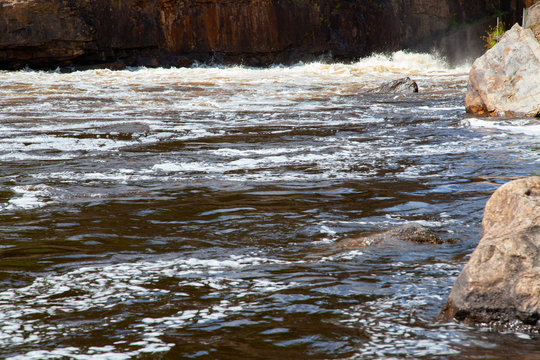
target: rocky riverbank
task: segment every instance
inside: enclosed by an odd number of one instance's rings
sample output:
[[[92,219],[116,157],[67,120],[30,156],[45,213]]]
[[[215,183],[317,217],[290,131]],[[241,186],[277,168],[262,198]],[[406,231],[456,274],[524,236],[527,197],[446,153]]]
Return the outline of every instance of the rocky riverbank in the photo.
[[[472,29],[485,28],[487,19],[495,14],[506,13],[510,21],[516,21],[521,14],[523,0],[451,0],[441,1],[429,0],[412,2],[383,0],[373,1],[346,0],[119,0],[70,1],[54,0],[2,0],[0,7],[0,68],[15,69],[27,66],[45,68],[60,66],[92,66],[99,64],[110,67],[121,67],[127,65],[168,66],[188,65],[195,61],[264,65],[308,60],[329,55],[337,59],[352,59],[367,55],[375,51],[390,51],[405,48],[428,50],[436,47],[445,55],[461,58],[477,54],[464,54],[457,49],[480,50],[479,37],[470,35],[479,32]]]
[[[539,329],[540,309],[540,175],[510,182],[502,186],[495,192],[486,205],[483,221],[483,236],[467,264],[456,281],[447,303],[440,316],[444,319],[455,319],[473,324],[481,323],[518,329]]]
[[[540,2],[527,10],[523,28],[517,24],[504,34],[496,45],[475,61],[470,72],[468,90],[465,100],[465,104],[467,112],[479,115],[504,116],[513,117],[517,116],[540,117],[540,63]]]

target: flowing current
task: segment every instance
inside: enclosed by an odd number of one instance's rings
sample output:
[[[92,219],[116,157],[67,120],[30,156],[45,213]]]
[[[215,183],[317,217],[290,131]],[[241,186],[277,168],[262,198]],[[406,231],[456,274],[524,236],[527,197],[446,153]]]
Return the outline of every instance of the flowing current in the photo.
[[[480,237],[483,208],[492,191],[511,179],[540,173],[540,121],[522,119],[510,120],[467,117],[464,111],[468,67],[450,68],[434,56],[399,52],[389,56],[373,56],[348,65],[316,63],[258,69],[239,67],[204,67],[173,69],[94,70],[68,73],[24,71],[0,73],[0,359],[241,359],[331,359],[447,358],[531,359],[540,357],[540,340],[534,335],[435,321],[455,280]],[[342,240],[410,223],[428,226],[448,243],[431,245],[400,242],[345,249],[336,245]],[[417,81],[420,93],[401,95],[370,92],[383,82],[407,76]]]

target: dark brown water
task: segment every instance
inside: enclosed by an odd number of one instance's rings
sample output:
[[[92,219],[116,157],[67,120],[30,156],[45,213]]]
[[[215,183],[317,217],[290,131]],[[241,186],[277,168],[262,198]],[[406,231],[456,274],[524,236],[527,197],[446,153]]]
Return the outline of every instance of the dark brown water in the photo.
[[[0,357],[12,359],[114,359],[359,358],[537,359],[540,355],[538,335],[500,332],[435,321],[456,277],[479,239],[483,208],[488,197],[502,182],[540,172],[540,124],[537,120],[493,121],[465,117],[463,106],[468,68],[451,69],[428,55],[396,53],[392,58],[373,57],[351,65],[311,64],[261,70],[241,68],[135,69],[126,72],[94,71],[70,73],[0,72]],[[333,251],[335,242],[370,231],[386,229],[412,222],[428,226],[450,243],[442,245],[393,244]],[[388,95],[367,93],[382,81],[411,75],[421,87],[418,95]]]

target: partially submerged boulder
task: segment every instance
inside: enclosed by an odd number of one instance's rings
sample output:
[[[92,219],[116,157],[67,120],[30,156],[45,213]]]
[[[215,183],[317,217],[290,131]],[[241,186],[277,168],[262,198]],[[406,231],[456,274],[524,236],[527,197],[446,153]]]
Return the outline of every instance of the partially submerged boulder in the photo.
[[[408,77],[402,78],[395,80],[382,83],[382,84],[377,88],[372,92],[383,93],[396,93],[400,94],[413,93],[417,93],[419,89],[417,83]]]
[[[358,247],[364,247],[385,242],[407,241],[410,242],[421,243],[440,244],[445,242],[431,230],[418,224],[410,223],[388,230],[370,234],[355,238],[351,238],[340,241],[336,245],[337,248],[342,249]]]
[[[465,103],[467,112],[482,115],[530,116],[528,117],[540,116],[540,43],[530,29],[524,29],[516,24],[502,36],[501,40],[496,45],[475,61],[469,74],[468,92],[466,96]]]
[[[440,319],[448,320],[453,318],[471,324],[486,323],[492,325],[519,329],[540,330],[540,243],[540,175],[510,182],[500,187],[487,202],[483,220],[483,236],[468,262],[458,277],[448,299],[447,303],[439,316]]]

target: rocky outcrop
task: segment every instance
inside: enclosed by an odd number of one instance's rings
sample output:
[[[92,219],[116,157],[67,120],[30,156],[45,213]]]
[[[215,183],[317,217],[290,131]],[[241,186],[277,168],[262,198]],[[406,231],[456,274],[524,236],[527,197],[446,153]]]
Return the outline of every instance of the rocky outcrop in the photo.
[[[436,244],[440,244],[445,243],[443,239],[437,235],[432,230],[417,224],[411,223],[400,226],[396,228],[355,238],[343,239],[334,245],[339,249],[362,247],[384,243],[406,242]]]
[[[514,19],[521,10],[522,0],[427,0],[417,1],[363,0],[94,0],[90,1],[60,0],[0,0],[0,68],[47,67],[109,63],[131,65],[185,65],[195,60],[242,63],[250,65],[266,65],[272,63],[305,60],[328,54],[338,59],[352,59],[367,55],[373,52],[411,48],[420,44],[430,50],[435,40],[462,24],[471,23],[496,11],[505,11]]]
[[[487,202],[483,220],[483,235],[477,247],[456,281],[445,307],[439,317],[447,320],[454,318],[471,324],[484,323],[500,326],[529,329],[540,329],[540,245],[540,176],[511,181],[500,187]]]
[[[481,57],[475,61],[469,75],[468,93],[465,100],[467,112],[478,114],[517,116],[540,116],[540,64],[540,44],[530,29],[522,29],[517,23],[510,30],[506,32],[498,43]]]
[[[418,93],[419,89],[417,83],[408,77],[404,78],[382,83],[379,87],[373,90],[373,92],[380,93],[396,93],[401,94],[414,93]]]
[[[0,68],[19,68],[26,65],[43,68],[75,64],[91,64],[116,60],[130,57],[134,58],[146,55],[156,58],[157,45],[161,39],[157,11],[146,1],[96,1],[16,0],[1,0],[0,5]]]

